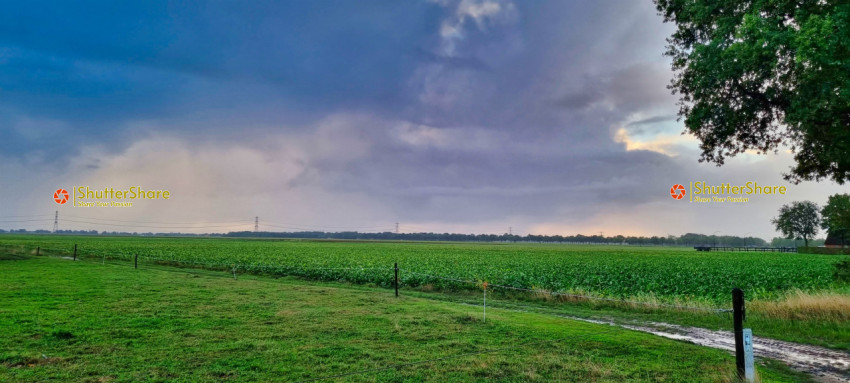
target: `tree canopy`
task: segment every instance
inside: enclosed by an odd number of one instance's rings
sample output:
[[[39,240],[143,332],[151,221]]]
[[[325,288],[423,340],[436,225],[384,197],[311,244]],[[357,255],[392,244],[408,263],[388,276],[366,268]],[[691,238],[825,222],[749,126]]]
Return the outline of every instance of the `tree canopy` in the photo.
[[[786,238],[793,239],[799,238],[805,240],[805,246],[808,247],[808,241],[817,234],[820,221],[818,206],[814,203],[809,201],[797,201],[788,205],[784,205],[780,208],[779,215],[771,221],[775,226],[777,231],[781,232]]]
[[[850,195],[846,194],[836,194],[829,197],[828,201],[821,211],[822,218],[821,227],[829,232],[828,233],[838,239],[841,244],[846,244],[850,238]]]
[[[668,40],[667,56],[671,57],[675,74],[669,88],[679,96],[679,116],[684,119],[686,130],[699,138],[702,152],[700,160],[723,165],[726,159],[749,150],[764,154],[788,145],[794,153],[796,163],[784,177],[790,181],[831,179],[841,184],[850,179],[850,2],[830,0],[655,0],[656,6],[665,21],[674,23],[678,28]]]

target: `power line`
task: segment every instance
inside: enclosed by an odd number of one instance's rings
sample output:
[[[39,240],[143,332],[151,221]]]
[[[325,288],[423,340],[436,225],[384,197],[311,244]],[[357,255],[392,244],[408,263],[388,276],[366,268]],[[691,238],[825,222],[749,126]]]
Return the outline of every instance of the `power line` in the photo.
[[[70,215],[66,215],[66,217],[94,220],[128,223],[154,224],[177,225],[185,225],[208,224],[248,224],[252,221],[248,220],[236,220],[232,221],[212,222],[168,222],[146,221],[121,220],[105,218],[93,217],[89,217]]]
[[[289,230],[310,231],[328,231],[328,229],[334,229],[331,227],[313,227],[291,226],[284,226],[266,223],[263,224],[266,226],[281,229]],[[371,231],[375,232],[390,231],[386,226],[375,226],[373,227],[350,227],[351,231],[355,231],[362,232]],[[368,230],[370,229],[384,229],[382,230]],[[339,228],[336,229],[339,230]]]
[[[52,220],[48,218],[43,218],[45,219],[35,219],[15,220],[0,220],[0,223],[9,223],[28,222],[48,222]]]
[[[264,225],[272,226],[293,227],[303,228],[308,227],[323,228],[344,229],[348,228],[349,229],[365,228],[369,229],[386,228],[390,227],[390,225],[383,225],[361,226],[343,226],[321,225],[297,224],[274,222],[268,222],[264,221]]]
[[[87,223],[114,226],[133,226],[144,227],[149,224],[156,228],[181,228],[210,227],[217,226],[222,227],[248,225],[252,223],[252,220],[241,220],[214,222],[179,222],[147,221],[127,220],[87,216],[69,215],[66,214],[65,217],[78,219],[80,221],[68,220],[68,221],[80,223]],[[264,222],[265,226],[291,230],[316,231],[334,229],[369,230],[392,231],[391,225],[349,226],[317,225],[303,224],[293,224],[273,222]],[[0,223],[34,222],[50,220],[49,218],[31,219],[3,219],[6,218],[31,218],[50,215],[20,215],[18,216],[0,216]],[[253,221],[255,231],[259,231],[258,217],[257,215]],[[113,222],[133,224],[135,225],[121,225]],[[398,223],[396,223],[396,231],[399,231]],[[58,218],[54,216],[54,221]]]
[[[134,227],[143,228],[170,229],[191,229],[212,228],[233,227],[244,226],[249,225],[246,223],[241,224],[219,225],[191,226],[158,226],[136,225],[132,225],[109,223],[100,222],[82,221],[66,219],[67,222],[90,224],[104,226]]]
[[[14,215],[4,216],[0,216],[0,219],[7,218],[22,218],[41,217],[49,217],[53,215],[47,214],[37,214],[35,215]]]

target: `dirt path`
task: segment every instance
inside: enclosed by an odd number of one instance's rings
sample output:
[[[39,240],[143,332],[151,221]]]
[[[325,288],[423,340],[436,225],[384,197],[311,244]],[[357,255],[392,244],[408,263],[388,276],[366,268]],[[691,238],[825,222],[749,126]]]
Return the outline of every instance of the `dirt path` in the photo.
[[[756,357],[763,357],[782,361],[794,369],[811,374],[819,382],[850,382],[850,354],[820,347],[789,342],[754,336],[754,353]],[[735,346],[733,333],[729,331],[716,331],[699,328],[681,326],[663,323],[649,323],[645,326],[630,325],[583,319],[596,323],[602,323],[650,333],[667,338],[686,341],[700,345],[730,351],[734,351]]]
[[[754,353],[755,357],[763,357],[782,361],[792,368],[812,375],[817,381],[826,383],[841,382],[850,382],[850,354],[821,347],[795,343],[754,336],[753,341]],[[717,331],[700,328],[682,326],[664,323],[650,322],[643,326],[624,324],[607,321],[570,317],[568,318],[594,323],[611,325],[649,333],[671,339],[686,341],[700,345],[734,352],[735,346],[733,333],[729,331]]]
[[[754,355],[758,358],[768,358],[780,361],[794,369],[812,375],[816,381],[827,383],[850,382],[850,353],[838,351],[816,346],[795,343],[754,336]],[[645,332],[671,339],[686,341],[695,344],[734,352],[734,337],[732,331],[717,331],[664,323],[650,322],[638,324],[627,324],[604,320],[589,319],[550,313],[546,314],[582,321],[621,327],[637,331]],[[515,311],[527,311],[502,307],[498,308]]]

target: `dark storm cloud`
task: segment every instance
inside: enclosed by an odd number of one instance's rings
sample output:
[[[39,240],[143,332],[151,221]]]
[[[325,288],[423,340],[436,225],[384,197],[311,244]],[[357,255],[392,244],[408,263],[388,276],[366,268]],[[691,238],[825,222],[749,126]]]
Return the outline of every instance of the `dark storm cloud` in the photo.
[[[684,171],[660,154],[651,152],[634,152],[626,155],[604,154],[539,158],[520,153],[447,156],[443,153],[431,152],[413,156],[405,161],[388,166],[376,167],[374,163],[365,163],[353,173],[370,181],[369,191],[383,196],[397,204],[399,209],[407,209],[408,219],[443,220],[454,222],[470,222],[513,215],[526,215],[538,217],[551,217],[557,209],[589,217],[601,208],[626,207],[658,199],[658,186],[667,184],[671,175],[683,175]],[[345,176],[346,185],[364,185]],[[645,172],[649,167],[657,170],[650,173]],[[417,205],[420,209],[408,209]]]
[[[648,118],[632,122],[627,125],[631,126],[635,126],[651,124],[662,122],[672,121],[676,120],[677,116],[673,115],[664,115],[662,116],[655,116]]]
[[[221,174],[194,158],[215,162],[227,153],[235,157],[222,159],[229,172],[209,184],[228,184],[239,190],[257,190],[256,196],[232,198],[249,204],[266,190],[305,191],[296,203],[321,207],[324,215],[362,205],[397,219],[470,223],[520,216],[527,222],[577,220],[610,211],[622,211],[663,199],[670,182],[692,178],[694,162],[647,150],[627,150],[632,134],[678,133],[682,129],[667,118],[675,113],[675,104],[667,89],[669,65],[661,55],[668,30],[649,2],[515,2],[504,0],[408,1],[237,2],[182,3],[132,2],[17,4],[0,13],[0,157],[20,160],[24,165],[70,157],[81,172],[114,171],[113,158],[131,169],[145,152],[164,144],[162,158],[172,155],[186,174],[168,175],[167,169],[156,169],[174,182],[203,183],[205,174]],[[343,216],[333,218],[354,222],[375,217]],[[200,198],[196,210],[213,205]],[[228,208],[246,211],[235,201]]]
[[[632,4],[592,6],[580,2],[543,5],[535,4],[513,10],[511,2],[500,2],[500,12],[472,20],[470,15],[457,26],[461,36],[450,42],[458,47],[452,52],[442,51],[449,38],[441,37],[441,28],[460,11],[457,2],[444,6],[429,2],[343,2],[273,3],[174,3],[157,2],[19,3],[0,15],[3,75],[0,79],[5,113],[62,120],[82,134],[128,129],[123,125],[143,119],[176,120],[209,107],[229,103],[233,110],[276,98],[278,111],[309,109],[317,117],[340,110],[354,109],[446,126],[473,125],[511,128],[515,125],[540,117],[550,124],[561,124],[532,109],[557,90],[546,83],[568,83],[573,76],[587,76],[601,68],[588,68],[580,57],[593,56],[596,45],[621,36],[610,36],[609,25],[616,24]],[[455,97],[450,103],[435,105],[422,101],[423,88],[430,86],[435,96]],[[592,97],[601,90],[589,89],[573,98]],[[427,81],[417,77],[417,70],[423,77],[430,68],[434,72]],[[551,52],[565,52],[571,55],[565,58]],[[615,71],[620,69],[615,65],[601,70]]]
[[[602,95],[599,91],[591,89],[583,89],[583,90],[566,95],[556,102],[557,105],[571,110],[581,110],[586,108],[598,101],[602,100]]]
[[[628,132],[635,135],[658,134],[669,130],[669,125],[677,120],[677,115],[663,115],[661,116],[655,116],[631,122],[630,122],[625,126]]]
[[[2,130],[3,153],[21,155],[41,147],[60,147],[59,139],[43,139],[34,144],[10,126],[18,118],[36,118],[65,121],[75,133],[62,138],[67,153],[91,137],[120,142],[135,121],[152,120],[175,122],[227,105],[232,111],[277,99],[276,109],[260,112],[260,120],[275,112],[294,110],[293,115],[308,110],[318,116],[341,107],[392,109],[406,98],[401,89],[415,62],[422,60],[420,50],[432,36],[444,9],[434,4],[398,2],[359,3],[340,1],[332,2],[279,3],[275,2],[225,3],[121,2],[24,2],[6,6],[0,16],[0,117],[6,121]],[[206,131],[218,128],[207,123]]]

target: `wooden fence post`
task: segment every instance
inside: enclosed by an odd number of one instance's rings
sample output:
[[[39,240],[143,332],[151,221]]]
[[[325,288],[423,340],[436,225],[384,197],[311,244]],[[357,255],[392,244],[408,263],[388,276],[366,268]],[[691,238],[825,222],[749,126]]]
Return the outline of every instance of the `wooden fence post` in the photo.
[[[39,256],[40,254],[40,246],[38,246],[37,249],[36,256]]]
[[[76,245],[75,243],[74,248],[73,260],[76,261],[77,255],[77,243]]]
[[[134,267],[136,270],[138,267],[138,254],[135,254],[135,258]]]
[[[399,295],[399,290],[398,292],[399,287],[399,283],[398,274],[399,270],[397,262],[394,265],[394,273],[395,275],[394,280],[395,296],[398,297]]]
[[[743,322],[745,319],[745,311],[744,292],[739,288],[735,288],[732,290],[733,312],[734,335],[735,343],[736,367],[738,379],[744,380],[745,376],[745,356],[743,330]]]

